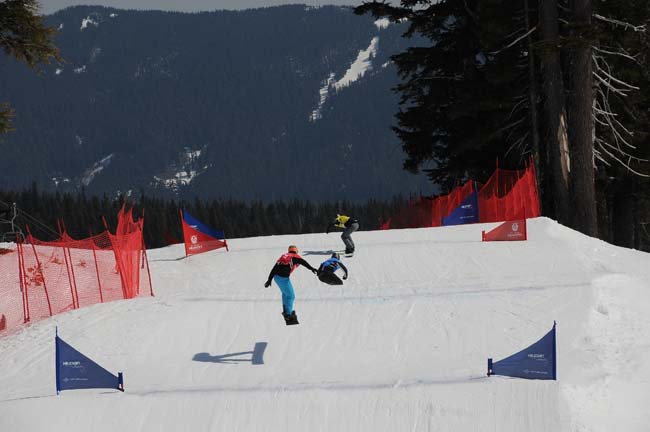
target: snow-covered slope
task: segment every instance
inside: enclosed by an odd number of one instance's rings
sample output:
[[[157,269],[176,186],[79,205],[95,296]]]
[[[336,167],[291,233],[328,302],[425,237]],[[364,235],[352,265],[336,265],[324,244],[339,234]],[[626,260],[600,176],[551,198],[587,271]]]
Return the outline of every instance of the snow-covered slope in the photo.
[[[300,326],[284,326],[278,287],[262,288],[271,266],[290,242],[298,245],[304,257],[315,266],[327,257],[325,252],[343,245],[335,233],[230,240],[231,253],[221,250],[181,260],[182,246],[149,251],[156,298],[109,303],[63,314],[0,339],[0,430],[15,431],[263,431],[647,431],[650,424],[650,286],[650,255],[616,247],[579,234],[544,218],[529,221],[529,242],[481,243],[480,231],[495,224],[440,228],[356,233],[357,255],[344,261],[350,269],[350,279],[340,289],[322,284],[308,271],[300,268],[293,275]],[[124,371],[126,393],[101,390],[68,391],[54,396],[54,328],[57,324],[62,338],[113,372]],[[557,320],[559,381],[533,381],[485,376],[487,356],[497,360],[522,349],[545,334]],[[267,343],[262,364],[252,364],[250,353],[257,342]]]

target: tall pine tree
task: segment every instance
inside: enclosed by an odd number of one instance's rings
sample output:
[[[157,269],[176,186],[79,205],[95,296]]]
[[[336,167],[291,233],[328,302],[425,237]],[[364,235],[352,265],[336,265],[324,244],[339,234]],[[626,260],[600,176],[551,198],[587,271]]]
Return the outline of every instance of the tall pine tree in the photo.
[[[30,68],[38,70],[39,64],[48,63],[54,60],[61,60],[58,50],[51,40],[56,30],[45,25],[42,17],[39,13],[39,3],[35,0],[5,0],[0,3],[0,46],[5,54],[25,62]],[[0,135],[11,130],[11,119],[14,115],[14,111],[10,107],[8,103],[0,103]]]

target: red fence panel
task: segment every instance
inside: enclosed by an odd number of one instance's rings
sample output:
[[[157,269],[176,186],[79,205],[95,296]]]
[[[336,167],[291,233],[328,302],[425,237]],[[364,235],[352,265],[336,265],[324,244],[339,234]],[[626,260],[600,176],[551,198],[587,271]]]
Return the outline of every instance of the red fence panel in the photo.
[[[494,173],[485,184],[478,185],[479,222],[494,222],[510,220],[523,211],[527,218],[541,216],[534,165],[530,162],[524,170],[510,170],[496,169]],[[449,194],[431,198],[423,197],[412,202],[408,207],[392,217],[383,225],[381,229],[400,228],[434,227],[442,225],[442,219],[446,217],[475,190],[475,182],[469,181],[462,186],[457,187]]]
[[[30,234],[23,243],[17,245],[8,253],[0,255],[0,319],[4,319],[0,335],[17,328],[25,323],[32,322],[60,313],[97,303],[153,294],[143,238],[143,219],[135,222],[130,212],[125,212],[123,207],[119,215],[116,236],[107,231],[95,236],[79,240],[73,239],[64,231],[59,239],[49,242],[40,241]]]
[[[20,286],[19,255],[15,244],[11,249],[11,253],[4,253],[0,255],[0,317],[4,316],[4,329],[9,328],[16,327],[24,323],[24,315],[22,291]]]

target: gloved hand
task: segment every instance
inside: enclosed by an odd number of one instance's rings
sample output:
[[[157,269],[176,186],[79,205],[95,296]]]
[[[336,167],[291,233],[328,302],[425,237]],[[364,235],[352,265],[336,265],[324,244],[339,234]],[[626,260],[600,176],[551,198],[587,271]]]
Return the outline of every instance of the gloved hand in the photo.
[[[317,269],[312,269],[312,273],[315,274],[317,274]]]
[[[348,277],[348,275],[345,275],[341,278],[344,280],[346,280]]]
[[[264,287],[266,288],[270,287],[271,283],[271,281],[267,281],[266,283],[265,281]]]

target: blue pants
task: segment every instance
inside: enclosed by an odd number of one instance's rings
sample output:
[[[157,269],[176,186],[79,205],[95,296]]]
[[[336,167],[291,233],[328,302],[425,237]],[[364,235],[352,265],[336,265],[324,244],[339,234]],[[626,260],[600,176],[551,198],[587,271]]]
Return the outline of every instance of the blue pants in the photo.
[[[293,311],[293,306],[295,298],[295,293],[291,281],[289,277],[283,277],[275,275],[273,279],[279,287],[282,293],[282,300],[284,312],[287,314],[291,314]]]

